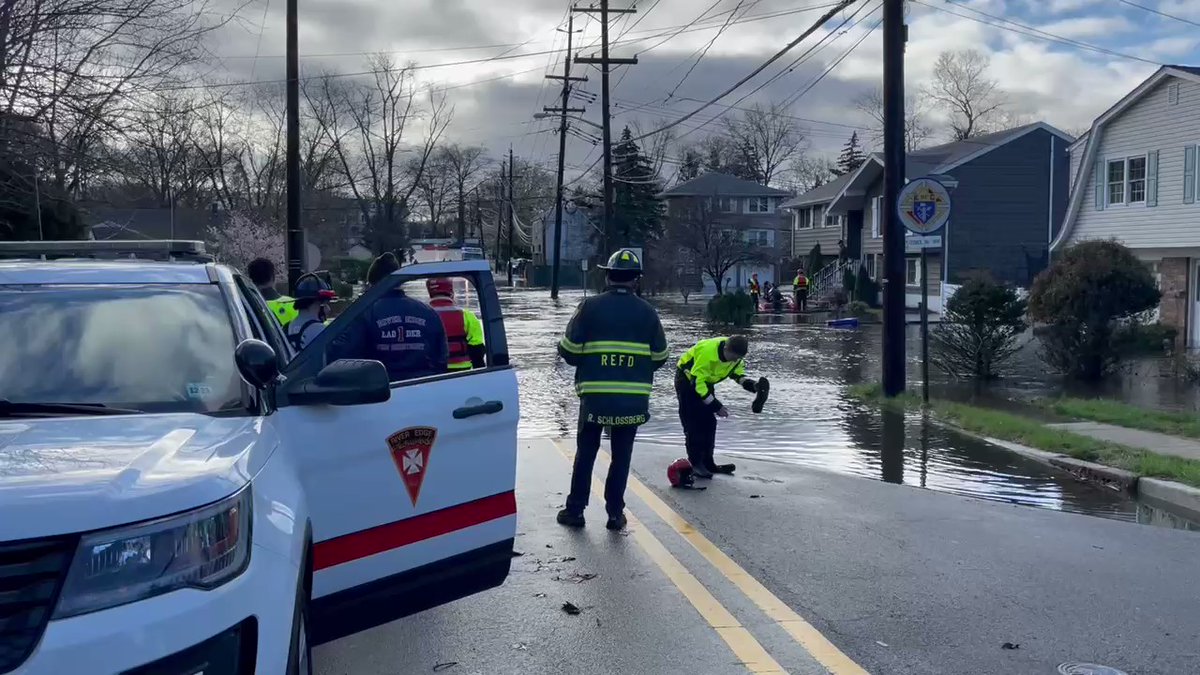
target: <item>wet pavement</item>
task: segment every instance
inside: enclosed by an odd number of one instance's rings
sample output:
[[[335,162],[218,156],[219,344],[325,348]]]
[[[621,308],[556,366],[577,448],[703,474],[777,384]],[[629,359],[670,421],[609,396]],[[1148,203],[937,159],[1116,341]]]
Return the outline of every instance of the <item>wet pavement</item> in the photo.
[[[724,396],[734,416],[720,424],[718,453],[829,470],[851,475],[1014,504],[1095,515],[1122,520],[1168,524],[1174,521],[1155,509],[1107,489],[1080,482],[1068,474],[978,440],[926,422],[919,413],[886,414],[845,397],[845,386],[878,379],[879,329],[841,330],[805,325],[756,326],[747,331],[753,341],[746,371],[772,380],[771,399],[760,416],[749,412],[750,396],[726,384]],[[566,437],[574,432],[578,404],[572,389],[573,370],[556,357],[555,345],[583,292],[565,292],[556,304],[542,291],[504,291],[503,295],[510,352],[521,383],[522,437]],[[672,361],[656,379],[650,421],[639,431],[639,441],[683,447],[669,369]],[[699,317],[704,304],[695,299],[689,306],[673,302],[658,303],[674,357],[698,340],[712,335]],[[1021,397],[1049,392],[1055,384],[1027,373],[1004,382]],[[915,347],[910,349],[910,375],[919,373]],[[947,383],[936,384],[958,398],[967,394],[951,391]]]

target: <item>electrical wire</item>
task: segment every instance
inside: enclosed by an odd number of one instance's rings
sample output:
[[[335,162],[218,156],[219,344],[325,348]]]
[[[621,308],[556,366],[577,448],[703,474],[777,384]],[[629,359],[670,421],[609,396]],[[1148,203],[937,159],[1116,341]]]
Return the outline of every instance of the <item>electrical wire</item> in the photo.
[[[827,21],[834,16],[841,10],[848,7],[858,0],[842,0],[832,9],[824,14],[798,37],[789,43],[750,73],[706,103],[675,121],[632,139],[637,141],[667,130],[684,122],[727,96],[781,58],[798,44],[817,30]]]
[[[1182,22],[1193,26],[1200,27],[1200,22],[1176,15],[1165,12],[1152,7],[1147,6],[1127,0],[1117,0],[1123,4],[1144,10],[1160,16]]]
[[[668,103],[676,92],[684,83],[707,54],[716,41],[723,34],[744,4],[745,0],[738,0],[737,4],[732,11],[726,21],[717,32],[702,49],[696,59],[663,100]],[[747,11],[760,1],[761,0],[753,0]]]

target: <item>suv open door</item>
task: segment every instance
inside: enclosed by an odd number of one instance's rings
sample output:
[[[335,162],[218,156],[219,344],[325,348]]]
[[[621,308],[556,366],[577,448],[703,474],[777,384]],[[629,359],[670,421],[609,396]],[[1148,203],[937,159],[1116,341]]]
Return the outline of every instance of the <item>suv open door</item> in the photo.
[[[310,638],[315,645],[499,585],[508,575],[516,526],[515,484],[518,411],[518,382],[509,363],[503,321],[493,278],[485,261],[473,260],[407,266],[379,283],[353,303],[282,371],[286,380],[276,389],[278,411],[271,417],[298,467],[311,520],[313,585],[310,609]],[[473,287],[486,338],[486,367],[390,383],[378,361],[327,361],[328,347],[372,304],[401,286],[419,299],[424,292],[424,278],[451,277]]]

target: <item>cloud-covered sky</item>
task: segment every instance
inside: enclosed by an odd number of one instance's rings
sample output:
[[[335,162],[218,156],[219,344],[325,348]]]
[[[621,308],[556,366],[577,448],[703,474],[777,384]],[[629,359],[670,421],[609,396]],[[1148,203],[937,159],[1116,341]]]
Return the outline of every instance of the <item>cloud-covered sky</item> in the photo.
[[[482,144],[498,154],[511,144],[519,156],[550,164],[557,153],[554,121],[532,119],[544,105],[556,105],[558,83],[543,80],[545,73],[561,74],[566,21],[570,4],[565,0],[300,0],[301,75],[314,75],[324,70],[361,71],[370,52],[391,52],[400,60],[419,63],[421,81],[444,90],[456,112],[448,135],[461,142]],[[1010,98],[1013,112],[1068,130],[1080,130],[1162,64],[1200,64],[1200,0],[910,0],[908,7],[907,86],[914,91],[927,81],[940,51],[973,47],[991,56],[991,74]],[[613,19],[614,56],[638,56],[639,65],[619,67],[613,76],[614,128],[637,122],[644,130],[678,117],[733,84],[810,26],[832,4],[825,0],[611,0],[612,7],[637,6],[638,13]],[[725,100],[729,105],[777,75],[772,81],[737,105],[793,100],[788,111],[804,127],[814,153],[835,153],[855,128],[867,128],[870,122],[851,104],[855,96],[879,86],[882,69],[879,0],[861,0]],[[272,79],[283,75],[284,0],[254,0],[244,8],[240,25],[222,34],[218,49],[223,77],[237,81]],[[575,66],[575,74],[589,76],[574,104],[587,104],[586,119],[599,121],[600,75],[593,67]],[[599,38],[599,24],[587,14],[576,13],[576,52],[591,55]],[[714,106],[679,127],[689,141],[721,128],[720,119],[695,129],[726,109]],[[573,138],[568,147],[568,165],[581,169],[599,154],[594,146]],[[788,70],[793,58],[819,44],[803,62]]]

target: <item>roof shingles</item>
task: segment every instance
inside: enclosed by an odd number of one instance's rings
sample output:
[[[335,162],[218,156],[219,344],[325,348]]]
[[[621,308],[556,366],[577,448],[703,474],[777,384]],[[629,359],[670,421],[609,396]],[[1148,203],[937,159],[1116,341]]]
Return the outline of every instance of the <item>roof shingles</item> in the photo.
[[[714,196],[731,197],[753,197],[786,196],[790,194],[786,191],[766,186],[730,175],[716,172],[707,172],[695,178],[685,181],[662,192],[657,196],[661,198],[690,197],[710,197]]]

